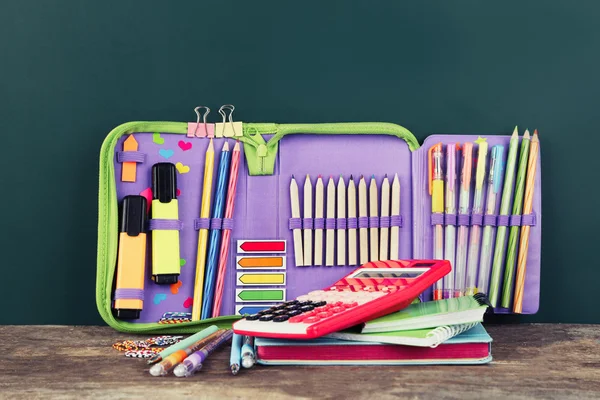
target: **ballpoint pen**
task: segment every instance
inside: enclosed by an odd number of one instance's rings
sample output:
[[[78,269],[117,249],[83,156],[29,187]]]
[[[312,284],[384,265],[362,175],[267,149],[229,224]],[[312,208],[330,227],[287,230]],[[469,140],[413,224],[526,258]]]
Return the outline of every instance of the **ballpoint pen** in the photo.
[[[479,137],[475,142],[479,146],[478,151],[476,171],[474,197],[473,197],[472,220],[478,215],[481,220],[483,217],[483,191],[486,168],[486,163],[488,148],[488,144],[485,138]],[[481,226],[472,222],[469,241],[468,257],[467,270],[466,295],[471,295],[475,294],[478,268],[481,239]]]
[[[466,289],[466,268],[468,245],[469,226],[460,223],[460,216],[466,216],[468,223],[468,218],[470,214],[470,195],[472,163],[472,156],[473,144],[469,142],[463,144],[463,161],[461,171],[461,178],[459,194],[459,222],[457,242],[455,278],[455,296],[459,297],[463,295]]]
[[[222,345],[232,338],[233,332],[230,328],[221,333],[213,340],[200,349],[191,354],[178,365],[175,368],[173,372],[176,377],[190,377],[201,369],[206,358]]]
[[[444,211],[444,199],[443,195],[444,191],[443,171],[442,162],[442,144],[438,143],[430,148],[428,152],[428,169],[429,193],[432,197],[431,202],[432,210],[432,214],[442,214]],[[442,223],[439,223],[434,225],[433,246],[433,259],[440,260],[444,260],[443,249],[443,241],[444,231]],[[439,279],[434,286],[433,300],[438,300],[442,299],[443,280]]]
[[[450,215],[456,215],[456,149],[457,145],[454,143],[447,144],[446,163],[446,183],[445,210],[446,218]],[[449,261],[453,271],[444,277],[444,298],[450,298],[454,297],[455,285],[454,277],[456,269],[455,259],[456,237],[456,227],[452,224],[447,222],[445,232],[444,259]]]
[[[254,345],[254,337],[250,336],[244,336],[242,349],[241,352],[241,363],[244,368],[250,368],[254,365],[256,360],[255,356]]]
[[[240,369],[241,362],[241,349],[242,345],[243,335],[233,333],[232,340],[230,356],[230,369],[233,375],[237,375]]]
[[[502,145],[496,145],[491,150],[491,158],[489,174],[485,216],[493,216],[495,212],[496,206],[497,195],[500,190],[500,185],[502,169],[504,148]],[[487,294],[489,288],[490,268],[492,252],[493,232],[492,225],[486,224],[484,227],[480,260],[478,282],[477,286],[478,292],[482,292]]]

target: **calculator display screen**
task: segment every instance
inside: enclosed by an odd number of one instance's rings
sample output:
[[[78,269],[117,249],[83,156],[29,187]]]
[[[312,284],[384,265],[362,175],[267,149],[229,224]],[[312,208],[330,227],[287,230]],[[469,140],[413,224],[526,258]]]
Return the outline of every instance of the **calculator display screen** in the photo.
[[[404,279],[409,278],[413,279],[423,274],[428,269],[408,268],[403,268],[399,269],[361,269],[355,274],[350,277],[356,279],[365,278],[376,278],[399,279]]]

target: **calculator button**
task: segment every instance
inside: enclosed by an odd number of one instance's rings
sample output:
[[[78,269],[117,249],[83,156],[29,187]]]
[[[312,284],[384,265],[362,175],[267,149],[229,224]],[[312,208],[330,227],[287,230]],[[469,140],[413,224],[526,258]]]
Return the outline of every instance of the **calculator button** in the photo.
[[[314,323],[319,321],[322,319],[318,316],[314,315],[308,317],[301,322],[306,323]]]
[[[354,302],[346,303],[343,305],[343,307],[348,308],[352,308],[358,305],[358,304],[355,300]]]
[[[307,317],[305,314],[300,314],[302,315],[298,315],[291,317],[288,321],[291,323],[299,323],[304,321]]]
[[[285,315],[289,312],[288,311],[284,309],[282,310],[278,310],[273,312],[273,315],[279,316],[280,315]]]
[[[327,318],[333,315],[333,312],[329,311],[325,311],[317,313],[317,316],[321,318]]]
[[[283,322],[289,319],[291,317],[288,315],[279,315],[274,318],[273,317],[273,322]]]
[[[308,301],[299,302],[298,305],[302,308],[303,306],[307,306],[312,304],[314,302],[306,300]]]
[[[289,311],[287,315],[290,315],[288,316],[292,317],[303,314],[303,312],[299,310],[296,309],[296,310]]]
[[[245,317],[246,320],[251,321],[257,320],[259,319],[261,315],[257,313],[258,314],[249,315]]]
[[[312,304],[316,307],[318,307],[324,306],[328,303],[325,301],[317,301]]]
[[[299,310],[303,312],[305,312],[312,311],[315,307],[311,305],[306,305],[299,308]]]
[[[332,308],[329,311],[333,313],[337,313],[342,312],[346,310],[344,307],[336,306]]]
[[[275,316],[272,314],[266,314],[268,315],[264,315],[259,318],[259,321],[268,321],[272,320]]]
[[[294,305],[298,303],[300,301],[298,300],[289,300],[291,301],[287,301],[283,303],[283,305],[288,306]]]

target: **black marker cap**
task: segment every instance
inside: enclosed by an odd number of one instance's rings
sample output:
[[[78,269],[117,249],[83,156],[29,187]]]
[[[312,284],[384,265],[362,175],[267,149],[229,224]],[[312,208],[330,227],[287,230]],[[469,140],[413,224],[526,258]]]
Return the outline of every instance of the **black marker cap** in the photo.
[[[157,199],[162,203],[167,203],[176,198],[177,184],[176,166],[171,163],[158,163],[153,165],[152,170],[152,185],[153,199]]]
[[[144,196],[136,195],[128,195],[130,196],[125,196],[122,202],[121,215],[120,232],[126,232],[130,236],[137,236],[141,233],[146,233],[147,213],[147,201]]]
[[[122,319],[139,319],[140,317],[140,311],[142,310],[136,309],[119,309],[114,312],[114,314],[117,318]]]

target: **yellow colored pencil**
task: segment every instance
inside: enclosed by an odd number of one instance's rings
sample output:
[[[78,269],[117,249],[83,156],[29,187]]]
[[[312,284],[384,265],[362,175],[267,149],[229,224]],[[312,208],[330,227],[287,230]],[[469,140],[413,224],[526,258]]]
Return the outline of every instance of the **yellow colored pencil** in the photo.
[[[206,252],[208,240],[208,229],[200,229],[198,237],[196,268],[196,273],[194,287],[192,314],[192,321],[196,321],[201,319],[201,314],[206,258]],[[205,156],[205,165],[202,194],[200,218],[209,218],[210,212],[212,190],[214,166],[214,151],[213,140],[211,137]]]
[[[525,225],[521,227],[521,232],[518,256],[516,277],[515,290],[515,295],[513,309],[515,313],[522,313],[526,265],[528,251],[530,230],[530,226]],[[525,187],[525,194],[523,208],[523,215],[531,214],[533,205],[534,186],[539,147],[539,140],[537,130],[535,130],[530,143],[530,152],[528,160],[527,173]]]

